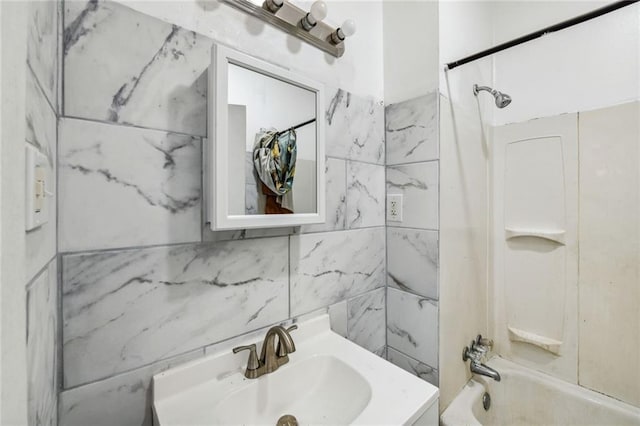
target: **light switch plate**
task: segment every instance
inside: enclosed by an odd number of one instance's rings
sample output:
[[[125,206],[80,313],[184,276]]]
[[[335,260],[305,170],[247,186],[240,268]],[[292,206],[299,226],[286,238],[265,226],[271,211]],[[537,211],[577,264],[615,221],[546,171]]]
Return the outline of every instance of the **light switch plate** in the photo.
[[[387,217],[388,221],[397,222],[402,222],[403,204],[403,194],[389,194],[387,197]]]
[[[25,194],[26,208],[25,227],[27,232],[48,222],[49,214],[49,200],[51,184],[51,178],[49,170],[47,157],[30,144],[27,144],[25,156],[26,160],[26,173]]]

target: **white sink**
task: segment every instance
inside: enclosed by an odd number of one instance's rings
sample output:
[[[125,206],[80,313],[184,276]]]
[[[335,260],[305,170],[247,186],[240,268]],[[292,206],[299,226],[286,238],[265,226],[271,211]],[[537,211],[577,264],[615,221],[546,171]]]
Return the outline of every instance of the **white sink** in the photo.
[[[340,360],[332,356],[321,355],[308,358],[291,365],[291,368],[281,368],[267,380],[253,380],[246,386],[242,387],[220,401],[214,408],[213,424],[275,424],[273,419],[277,419],[285,413],[292,413],[300,422],[314,424],[347,424],[352,422],[369,403],[371,396],[371,388],[366,380],[356,371]]]
[[[432,386],[330,331],[328,315],[324,315],[298,324],[299,329],[291,333],[298,350],[289,355],[290,361],[274,372],[255,379],[246,379],[243,375],[247,360],[247,351],[234,355],[228,347],[204,358],[155,375],[153,379],[153,403],[155,424],[160,426],[213,425],[274,425],[281,416],[288,414],[295,416],[301,425],[314,424],[340,425],[351,424],[412,424],[437,402],[438,390]],[[253,339],[232,341],[229,346],[257,343],[264,335],[263,331]]]

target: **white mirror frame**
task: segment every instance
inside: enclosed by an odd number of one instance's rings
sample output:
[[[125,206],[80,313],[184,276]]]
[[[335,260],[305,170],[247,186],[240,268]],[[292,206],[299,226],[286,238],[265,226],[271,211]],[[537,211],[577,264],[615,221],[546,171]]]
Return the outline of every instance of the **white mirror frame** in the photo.
[[[224,230],[281,227],[287,227],[321,223],[325,222],[325,139],[324,86],[320,83],[226,47],[214,44],[212,48],[212,62],[209,70],[208,91],[208,133],[209,137],[204,156],[206,164],[205,189],[207,200],[207,217],[213,231]],[[227,183],[229,178],[228,162],[228,63],[234,64],[317,93],[316,95],[316,213],[237,215],[229,215],[229,192]]]

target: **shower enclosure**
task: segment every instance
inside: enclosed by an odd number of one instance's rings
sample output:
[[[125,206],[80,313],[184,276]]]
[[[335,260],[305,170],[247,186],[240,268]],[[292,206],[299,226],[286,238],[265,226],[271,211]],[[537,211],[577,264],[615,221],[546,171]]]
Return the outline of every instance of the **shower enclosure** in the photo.
[[[470,377],[467,366],[459,359],[459,351],[478,333],[495,338],[494,353],[523,367],[615,399],[635,413],[640,405],[640,313],[640,160],[640,6],[635,2],[616,2],[593,12],[593,5],[576,4],[564,10],[550,4],[545,16],[534,2],[508,2],[496,4],[440,4],[440,64],[448,64],[440,79],[442,94],[440,115],[441,179],[440,211],[441,223],[440,370],[441,410],[445,409]],[[531,17],[544,29],[520,38],[526,17]],[[449,27],[453,22],[466,24],[473,35],[465,39]],[[515,101],[509,103],[500,91],[473,86],[484,83],[509,93]],[[498,46],[483,53],[479,45],[485,42]],[[556,408],[566,415],[571,409],[559,402]],[[485,25],[485,16],[492,16],[492,24]],[[487,90],[494,98],[477,94]],[[476,46],[477,54],[463,43]],[[502,383],[491,383],[496,390]]]

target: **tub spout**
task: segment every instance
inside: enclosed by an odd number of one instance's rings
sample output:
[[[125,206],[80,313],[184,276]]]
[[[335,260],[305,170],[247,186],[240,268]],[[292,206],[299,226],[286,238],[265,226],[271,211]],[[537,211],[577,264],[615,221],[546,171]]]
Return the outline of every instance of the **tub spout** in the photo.
[[[470,369],[472,373],[482,375],[493,379],[498,382],[502,381],[499,373],[494,369],[481,363],[472,361],[470,364]]]
[[[466,346],[463,350],[462,357],[463,362],[470,360],[470,370],[472,373],[482,375],[493,379],[499,382],[501,378],[500,374],[492,368],[482,363],[482,361],[493,346],[493,341],[489,339],[484,338],[479,334],[476,339],[471,342],[470,346]]]

